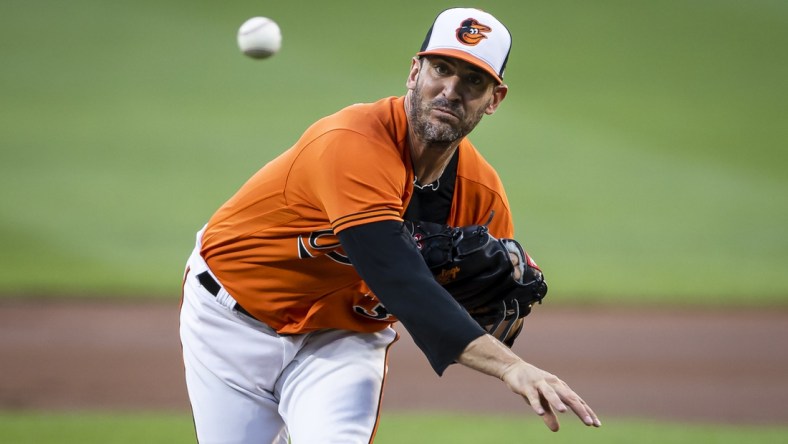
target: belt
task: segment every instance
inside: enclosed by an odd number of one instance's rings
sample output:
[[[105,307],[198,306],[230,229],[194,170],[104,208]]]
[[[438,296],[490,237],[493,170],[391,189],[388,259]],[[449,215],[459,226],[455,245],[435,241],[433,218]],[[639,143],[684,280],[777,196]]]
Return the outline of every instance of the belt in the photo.
[[[204,288],[215,297],[218,295],[221,285],[212,277],[208,271],[206,271],[197,275],[197,279]],[[254,318],[248,311],[244,309],[241,305],[236,302],[233,308],[238,312],[250,317]]]

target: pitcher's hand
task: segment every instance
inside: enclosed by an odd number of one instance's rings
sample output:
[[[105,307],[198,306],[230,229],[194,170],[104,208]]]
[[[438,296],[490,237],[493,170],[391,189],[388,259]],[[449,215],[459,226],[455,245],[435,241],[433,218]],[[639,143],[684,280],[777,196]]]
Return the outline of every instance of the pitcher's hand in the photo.
[[[597,416],[581,397],[574,392],[566,383],[554,375],[523,361],[512,363],[503,373],[501,378],[513,392],[520,394],[538,415],[542,416],[545,425],[554,432],[559,430],[559,422],[556,412],[565,412],[570,409],[588,426],[600,427],[601,423]]]

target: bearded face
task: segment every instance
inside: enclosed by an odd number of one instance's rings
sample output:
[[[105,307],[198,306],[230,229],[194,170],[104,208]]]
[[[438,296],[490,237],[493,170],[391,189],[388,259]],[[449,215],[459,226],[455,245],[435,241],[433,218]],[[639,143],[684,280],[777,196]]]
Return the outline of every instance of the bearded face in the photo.
[[[438,96],[431,99],[425,96],[423,83],[419,80],[411,92],[411,97],[409,113],[409,120],[416,135],[427,144],[450,144],[461,139],[470,133],[480,121],[492,99],[475,108],[467,109],[460,100],[452,101],[442,96]]]

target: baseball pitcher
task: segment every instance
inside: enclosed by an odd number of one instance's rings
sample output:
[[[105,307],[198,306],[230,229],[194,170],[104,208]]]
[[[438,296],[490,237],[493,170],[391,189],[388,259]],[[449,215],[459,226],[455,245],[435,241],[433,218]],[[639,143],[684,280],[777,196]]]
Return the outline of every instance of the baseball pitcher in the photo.
[[[541,271],[516,239],[508,200],[499,176],[467,137],[485,115],[493,115],[509,91],[503,77],[511,43],[510,32],[493,15],[476,9],[452,8],[438,14],[408,72],[405,95],[349,106],[312,124],[292,146],[253,175],[210,219],[196,235],[196,243],[185,270],[180,326],[187,386],[199,443],[370,443],[374,439],[386,373],[388,351],[398,337],[391,325],[401,321],[438,375],[455,362],[502,380],[516,394],[522,396],[552,431],[559,429],[556,413],[571,410],[588,426],[601,425],[593,410],[561,379],[522,360],[510,348],[533,304],[541,302],[548,290]]]

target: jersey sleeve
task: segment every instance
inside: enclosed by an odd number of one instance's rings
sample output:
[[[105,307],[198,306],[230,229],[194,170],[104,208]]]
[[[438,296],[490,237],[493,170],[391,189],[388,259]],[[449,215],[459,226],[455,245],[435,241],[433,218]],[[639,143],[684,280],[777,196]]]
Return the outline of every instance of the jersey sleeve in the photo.
[[[321,136],[320,145],[317,161],[320,165],[313,180],[314,191],[325,212],[335,233],[356,225],[385,220],[401,221],[407,172],[400,152],[394,147],[376,141],[364,135],[348,130],[335,130]]]
[[[489,223],[490,232],[497,238],[514,238],[514,226],[507,196],[500,178],[495,170],[468,141],[460,145],[460,155],[457,174],[457,180],[451,214],[449,221],[450,225],[459,226]]]

